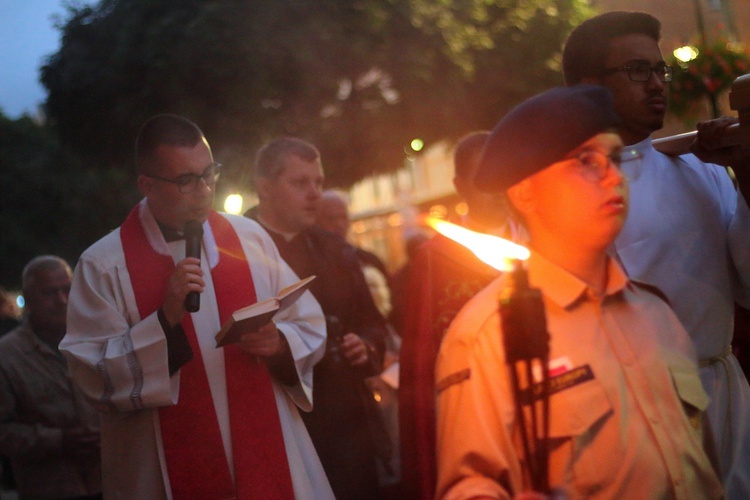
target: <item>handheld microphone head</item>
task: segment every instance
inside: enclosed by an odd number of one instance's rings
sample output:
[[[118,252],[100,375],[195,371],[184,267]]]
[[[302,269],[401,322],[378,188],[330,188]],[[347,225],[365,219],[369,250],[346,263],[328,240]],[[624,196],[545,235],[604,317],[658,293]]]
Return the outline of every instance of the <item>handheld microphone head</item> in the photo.
[[[186,257],[190,257],[201,258],[201,245],[203,234],[203,226],[198,220],[190,220],[185,223],[184,232],[186,244]],[[184,307],[189,312],[197,312],[200,307],[200,294],[197,292],[189,292],[185,299]]]

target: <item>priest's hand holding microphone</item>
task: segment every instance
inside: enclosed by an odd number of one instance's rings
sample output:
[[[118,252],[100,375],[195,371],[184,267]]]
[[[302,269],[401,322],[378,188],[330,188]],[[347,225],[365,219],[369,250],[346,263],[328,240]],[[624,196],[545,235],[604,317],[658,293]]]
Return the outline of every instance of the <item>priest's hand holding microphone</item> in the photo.
[[[162,309],[169,324],[173,327],[181,322],[185,312],[197,312],[200,308],[200,294],[204,291],[205,283],[201,266],[201,249],[203,234],[202,224],[196,220],[191,220],[185,223],[184,233],[185,239],[186,257],[177,263],[174,272],[170,278],[164,303]],[[241,349],[249,354],[266,357],[278,354],[285,349],[286,343],[282,340],[282,336],[272,321],[254,332],[244,335],[239,344]]]
[[[198,312],[200,305],[200,295],[206,286],[203,277],[203,272],[200,265],[201,244],[203,233],[202,224],[195,220],[186,222],[184,231],[186,246],[186,257],[177,263],[168,283],[167,291],[162,309],[164,315],[170,326],[175,327],[181,322],[185,312]]]

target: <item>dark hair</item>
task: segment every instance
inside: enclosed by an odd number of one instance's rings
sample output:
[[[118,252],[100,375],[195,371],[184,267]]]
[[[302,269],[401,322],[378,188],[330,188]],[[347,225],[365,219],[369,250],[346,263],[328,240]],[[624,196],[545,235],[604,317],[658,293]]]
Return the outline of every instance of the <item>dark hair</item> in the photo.
[[[490,134],[490,131],[477,131],[466,134],[457,141],[453,156],[454,160],[455,176],[464,179],[471,180],[478,164],[482,150]]]
[[[640,12],[613,11],[586,20],[573,30],[567,39],[563,52],[563,69],[566,85],[574,85],[580,83],[584,77],[599,77],[604,68],[604,63],[609,47],[609,41],[613,38],[630,34],[644,34],[659,42],[661,25],[658,19],[648,13]]]
[[[158,147],[162,145],[181,147],[194,147],[203,137],[203,133],[195,123],[181,116],[172,114],[159,114],[148,119],[142,126],[138,133],[135,145],[136,167],[138,173],[148,172],[150,167],[149,163]]]
[[[255,158],[254,173],[256,177],[277,178],[282,174],[284,167],[284,161],[289,155],[293,155],[307,162],[312,162],[320,159],[320,153],[313,145],[301,139],[292,137],[280,137],[262,146],[257,153]]]

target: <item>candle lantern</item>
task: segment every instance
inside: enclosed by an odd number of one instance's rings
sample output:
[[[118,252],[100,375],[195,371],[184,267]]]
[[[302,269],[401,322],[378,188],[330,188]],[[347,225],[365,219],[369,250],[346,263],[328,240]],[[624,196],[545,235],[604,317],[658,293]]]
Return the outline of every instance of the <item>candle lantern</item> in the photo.
[[[482,261],[498,270],[507,272],[507,284],[499,301],[502,337],[515,406],[515,412],[520,432],[526,467],[532,487],[536,492],[549,493],[548,469],[549,391],[549,336],[541,290],[529,286],[528,274],[522,263],[531,255],[528,249],[505,239],[472,231],[440,219],[428,217],[426,223],[445,236],[467,247]]]
[[[520,432],[529,477],[534,491],[547,493],[549,489],[548,478],[548,454],[547,441],[549,428],[549,335],[546,324],[546,317],[540,289],[529,287],[527,272],[520,261],[515,261],[513,270],[507,276],[508,284],[499,302],[503,344],[514,398],[516,418]]]

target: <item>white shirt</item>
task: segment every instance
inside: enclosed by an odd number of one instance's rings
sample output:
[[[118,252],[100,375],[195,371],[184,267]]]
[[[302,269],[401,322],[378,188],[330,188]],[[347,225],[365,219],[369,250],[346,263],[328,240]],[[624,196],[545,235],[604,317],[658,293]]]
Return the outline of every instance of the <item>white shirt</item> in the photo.
[[[699,359],[706,365],[701,370],[701,378],[711,400],[708,413],[720,456],[728,498],[750,498],[750,388],[737,360],[729,351],[733,333],[734,303],[750,308],[750,212],[742,195],[737,191],[723,167],[702,162],[692,154],[672,157],[656,152],[649,138],[631,147],[644,155],[641,161],[623,163],[623,170],[630,182],[630,209],[626,223],[615,243],[617,253],[629,277],[657,286],[667,295],[674,310],[694,342]]]

